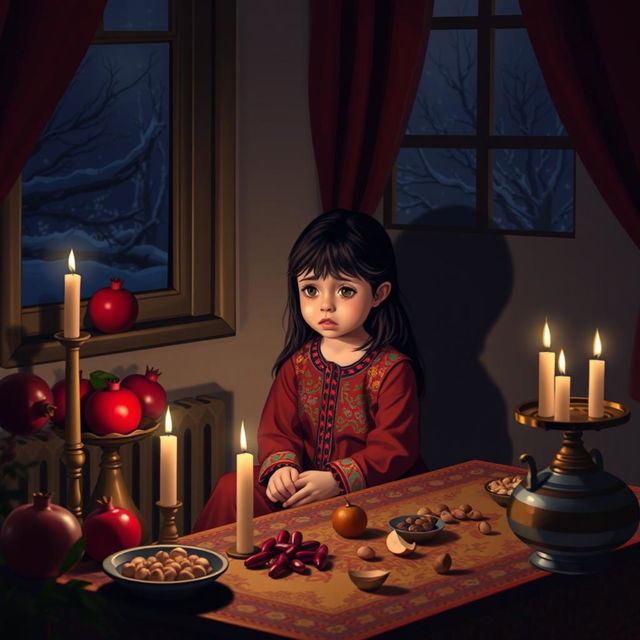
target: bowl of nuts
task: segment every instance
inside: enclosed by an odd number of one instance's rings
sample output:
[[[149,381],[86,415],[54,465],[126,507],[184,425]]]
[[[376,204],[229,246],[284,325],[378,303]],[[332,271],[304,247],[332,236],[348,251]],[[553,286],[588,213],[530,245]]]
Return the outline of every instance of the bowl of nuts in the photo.
[[[117,583],[139,595],[146,597],[164,599],[184,598],[189,596],[214,580],[228,569],[228,560],[223,556],[213,551],[198,547],[160,544],[135,547],[116,552],[104,559],[103,570]]]
[[[499,479],[493,479],[486,482],[484,486],[485,491],[487,492],[496,503],[503,507],[507,507],[510,501],[514,489],[522,480],[523,476],[516,476],[510,477],[506,476]]]
[[[389,521],[389,526],[397,532],[400,537],[410,542],[422,543],[431,541],[436,536],[445,528],[446,524],[441,518],[431,515],[404,515],[393,518]]]

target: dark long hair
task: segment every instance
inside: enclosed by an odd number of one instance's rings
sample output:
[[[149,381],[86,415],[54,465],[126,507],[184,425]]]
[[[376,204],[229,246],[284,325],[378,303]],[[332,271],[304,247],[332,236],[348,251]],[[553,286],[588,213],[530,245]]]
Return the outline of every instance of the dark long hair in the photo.
[[[285,314],[287,321],[285,345],[275,362],[273,369],[274,376],[287,359],[317,334],[303,319],[300,307],[297,277],[310,272],[316,277],[323,278],[329,275],[335,278],[345,275],[360,278],[369,283],[374,294],[380,284],[387,281],[391,283],[390,295],[380,304],[372,309],[363,327],[371,337],[359,349],[374,349],[389,344],[412,359],[419,392],[422,393],[424,377],[420,357],[406,312],[402,303],[398,281],[395,256],[390,238],[380,223],[370,215],[342,210],[335,210],[318,216],[307,225],[294,244],[288,257],[288,299]]]

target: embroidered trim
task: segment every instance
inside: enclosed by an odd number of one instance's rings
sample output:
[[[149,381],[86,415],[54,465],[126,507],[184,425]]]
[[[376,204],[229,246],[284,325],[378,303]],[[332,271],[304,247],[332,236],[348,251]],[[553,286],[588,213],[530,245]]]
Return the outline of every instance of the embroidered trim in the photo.
[[[311,341],[310,350],[310,357],[311,361],[318,371],[324,372],[328,366],[333,366],[339,369],[341,378],[347,377],[358,373],[370,365],[377,357],[381,350],[380,348],[368,352],[356,362],[347,366],[343,366],[327,362],[321,352],[320,347],[321,336],[318,336]]]
[[[278,451],[268,456],[263,462],[260,469],[259,478],[259,483],[266,485],[269,478],[275,470],[284,466],[292,466],[301,471],[302,469],[295,452],[289,451]]]
[[[363,473],[357,463],[351,458],[343,458],[329,463],[329,468],[340,476],[340,480],[339,484],[349,492],[360,490],[365,488],[365,481]]]
[[[314,468],[319,469],[324,469],[331,458],[332,447],[333,443],[333,431],[336,413],[336,408],[341,374],[339,366],[328,362],[324,372],[323,383],[322,396],[314,457]]]

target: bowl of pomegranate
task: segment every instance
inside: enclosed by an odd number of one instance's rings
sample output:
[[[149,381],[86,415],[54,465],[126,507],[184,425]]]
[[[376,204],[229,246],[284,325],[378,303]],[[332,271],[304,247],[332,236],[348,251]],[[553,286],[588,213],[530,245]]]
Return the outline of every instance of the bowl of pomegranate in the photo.
[[[423,543],[429,542],[435,537],[444,529],[446,525],[444,521],[438,517],[431,515],[402,515],[391,519],[388,524],[393,529],[397,532],[400,537],[410,542]]]
[[[140,596],[161,599],[185,598],[190,596],[215,580],[228,569],[228,560],[223,556],[213,551],[198,547],[160,544],[135,547],[116,552],[104,559],[103,570],[117,583]]]

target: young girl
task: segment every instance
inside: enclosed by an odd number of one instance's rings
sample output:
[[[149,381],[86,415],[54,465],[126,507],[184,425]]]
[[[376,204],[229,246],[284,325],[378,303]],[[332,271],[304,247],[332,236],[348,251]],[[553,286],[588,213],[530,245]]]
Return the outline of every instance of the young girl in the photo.
[[[259,465],[255,467],[254,512],[255,516],[339,495],[427,470],[419,454],[419,401],[423,375],[409,322],[401,302],[392,243],[382,226],[370,215],[339,210],[319,215],[303,231],[290,252],[288,266],[288,324],[285,345],[274,366],[275,379],[265,404],[258,431]],[[194,532],[235,521],[235,473],[223,474],[195,524]]]

